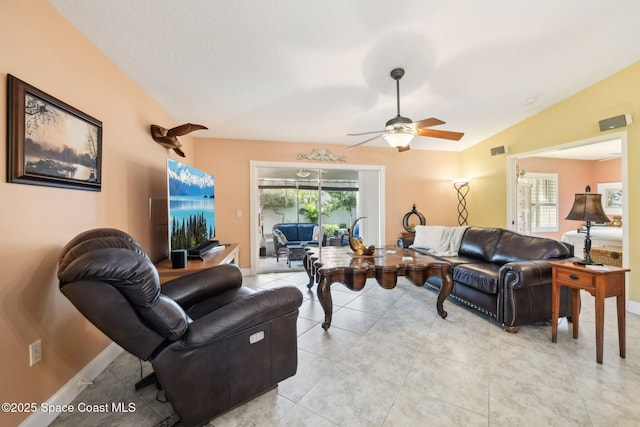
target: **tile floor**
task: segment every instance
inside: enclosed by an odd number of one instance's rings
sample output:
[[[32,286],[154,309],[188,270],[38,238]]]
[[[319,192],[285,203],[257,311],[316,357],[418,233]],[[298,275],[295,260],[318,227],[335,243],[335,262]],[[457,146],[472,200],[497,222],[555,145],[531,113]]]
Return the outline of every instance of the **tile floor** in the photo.
[[[304,266],[302,260],[294,260],[289,263],[287,261],[287,256],[283,253],[277,260],[273,252],[273,245],[268,244],[266,250],[267,256],[258,258],[257,270],[258,274],[277,273],[287,273],[304,271]]]
[[[333,285],[334,314],[332,327],[326,332],[319,325],[324,316],[314,291],[307,290],[305,272],[260,275],[245,278],[245,284],[255,288],[270,287],[285,283],[298,285],[305,296],[298,322],[299,369],[297,375],[280,383],[279,387],[211,421],[209,426],[412,426],[636,426],[640,424],[640,316],[627,314],[627,358],[618,357],[617,331],[614,299],[607,299],[606,307],[604,364],[596,364],[592,296],[583,293],[579,340],[573,340],[566,320],[561,320],[557,344],[550,342],[551,326],[547,324],[522,327],[518,334],[508,334],[484,315],[451,301],[445,303],[449,315],[445,321],[437,315],[435,308],[436,295],[434,291],[413,286],[402,277],[394,290],[383,290],[371,278],[362,292],[352,292],[341,285]],[[136,412],[116,414],[63,414],[54,421],[53,426],[156,426],[173,414],[170,404],[158,402],[153,386],[134,393],[133,385],[140,376],[140,362],[124,352],[77,398],[76,403],[134,402]],[[142,366],[145,373],[151,370],[146,361]]]
[[[288,262],[286,255],[280,256],[278,260],[272,255],[258,259],[258,266],[257,268],[258,274],[281,273],[288,273],[305,271],[302,260],[296,260],[289,263]]]

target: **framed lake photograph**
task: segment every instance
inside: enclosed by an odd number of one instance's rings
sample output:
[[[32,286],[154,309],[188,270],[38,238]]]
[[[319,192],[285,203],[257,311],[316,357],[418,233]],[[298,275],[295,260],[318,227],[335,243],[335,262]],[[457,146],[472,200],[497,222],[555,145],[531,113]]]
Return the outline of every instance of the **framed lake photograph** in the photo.
[[[97,191],[101,191],[101,168],[102,122],[47,94],[12,75],[7,76],[8,109],[8,137],[7,178],[8,182]]]
[[[622,215],[623,203],[622,182],[612,182],[608,183],[597,183],[598,193],[602,194],[602,205],[605,211],[609,215]]]

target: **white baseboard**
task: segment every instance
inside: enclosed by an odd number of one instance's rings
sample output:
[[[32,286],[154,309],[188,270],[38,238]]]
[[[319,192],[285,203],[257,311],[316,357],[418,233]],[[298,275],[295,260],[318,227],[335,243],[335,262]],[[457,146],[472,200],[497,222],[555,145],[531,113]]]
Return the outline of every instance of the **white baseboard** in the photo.
[[[112,343],[81,370],[52,396],[44,403],[47,405],[68,405],[112,362],[124,351],[121,347],[114,343]],[[36,427],[48,425],[58,416],[58,413],[46,413],[39,410],[32,414],[19,425],[22,427]]]
[[[628,300],[628,302],[627,311],[634,314],[640,315],[640,303],[634,301]]]

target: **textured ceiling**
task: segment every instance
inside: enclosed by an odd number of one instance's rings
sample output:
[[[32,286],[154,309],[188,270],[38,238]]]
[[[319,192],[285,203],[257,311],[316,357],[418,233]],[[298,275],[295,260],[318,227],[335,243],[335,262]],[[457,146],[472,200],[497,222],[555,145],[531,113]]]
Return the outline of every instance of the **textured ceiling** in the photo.
[[[436,129],[466,132],[460,143],[418,136],[412,143],[413,149],[462,150],[578,92],[640,59],[640,2],[636,0],[540,0],[532,1],[496,0],[323,0],[317,1],[283,0],[111,0],[107,1],[49,0],[50,4],[172,115],[176,123],[158,123],[166,127],[189,122],[208,125],[209,131],[199,131],[193,136],[352,145],[366,137],[349,137],[347,133],[382,130],[386,121],[396,115],[395,83],[388,74],[393,67],[403,67],[407,71],[401,82],[401,114],[415,120],[436,117],[447,122]]]

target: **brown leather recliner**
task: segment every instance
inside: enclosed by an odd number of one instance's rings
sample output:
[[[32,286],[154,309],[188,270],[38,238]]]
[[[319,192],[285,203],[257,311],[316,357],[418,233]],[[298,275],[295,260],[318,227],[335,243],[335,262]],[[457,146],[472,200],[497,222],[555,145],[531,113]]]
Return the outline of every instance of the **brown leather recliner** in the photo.
[[[218,414],[275,387],[277,383],[295,374],[297,369],[297,344],[296,321],[303,294],[295,287],[291,286],[255,291],[242,286],[242,278],[239,268],[233,264],[222,265],[181,277],[160,286],[157,270],[146,254],[130,235],[118,230],[101,228],[81,233],[67,244],[60,255],[58,276],[61,291],[85,317],[117,344],[141,359],[150,361],[158,381],[183,424],[188,426],[203,424]]]

